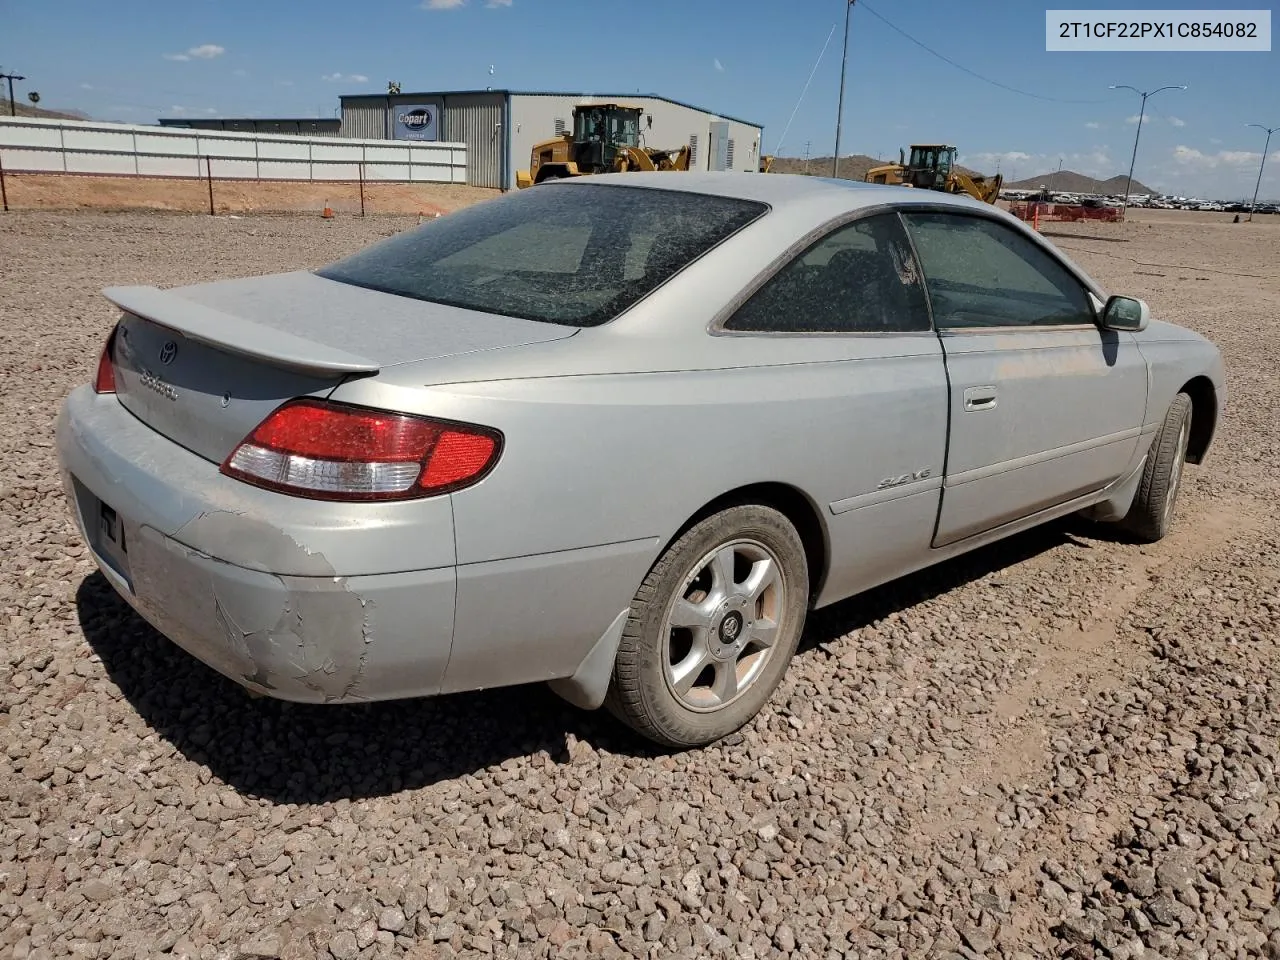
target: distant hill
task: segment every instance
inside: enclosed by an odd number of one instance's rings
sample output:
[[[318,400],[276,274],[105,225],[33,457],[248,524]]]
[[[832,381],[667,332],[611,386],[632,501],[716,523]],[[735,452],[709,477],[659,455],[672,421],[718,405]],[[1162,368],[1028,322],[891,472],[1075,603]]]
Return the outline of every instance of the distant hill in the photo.
[[[1037,190],[1043,186],[1054,192],[1077,193],[1094,193],[1106,196],[1123,194],[1126,184],[1126,175],[1120,174],[1105,180],[1101,180],[1069,170],[1048,173],[1005,184],[1004,189]],[[1143,184],[1135,178],[1130,189],[1130,194],[1155,194],[1159,192]]]
[[[26,103],[17,102],[14,106],[14,113],[20,117],[36,117],[54,119],[89,120],[88,114],[73,110],[57,111],[39,107]],[[0,116],[10,116],[10,101],[3,97],[0,101]]]
[[[771,169],[773,173],[805,174],[807,169],[808,175],[830,177],[834,157],[812,157],[807,162],[804,158],[775,157]],[[839,164],[839,175],[841,179],[863,180],[868,170],[876,166],[897,162],[896,156],[877,159],[865,155],[855,154],[841,157]],[[958,169],[971,175],[978,172],[957,164]]]

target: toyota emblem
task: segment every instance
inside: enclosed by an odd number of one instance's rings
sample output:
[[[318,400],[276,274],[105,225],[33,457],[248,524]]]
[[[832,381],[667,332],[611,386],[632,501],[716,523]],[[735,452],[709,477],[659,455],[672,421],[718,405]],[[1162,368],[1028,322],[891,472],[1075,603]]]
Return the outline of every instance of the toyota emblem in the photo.
[[[159,362],[165,365],[171,364],[176,355],[177,350],[177,346],[174,341],[170,340],[164,343],[159,352]]]

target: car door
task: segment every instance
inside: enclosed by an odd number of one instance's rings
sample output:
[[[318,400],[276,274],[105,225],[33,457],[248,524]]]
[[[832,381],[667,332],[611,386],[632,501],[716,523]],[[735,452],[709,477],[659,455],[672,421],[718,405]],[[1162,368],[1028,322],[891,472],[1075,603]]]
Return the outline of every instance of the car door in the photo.
[[[803,486],[825,517],[830,553],[827,575],[818,597],[819,604],[845,597],[927,563],[939,502],[947,427],[947,385],[941,348],[930,323],[923,282],[903,226],[895,213],[878,213],[836,224],[798,253],[759,288],[715,331],[724,335],[787,338],[791,364],[774,375],[795,377],[795,395],[822,393],[828,397],[808,418],[793,425],[813,450],[813,475]]]
[[[1147,368],[1132,334],[1101,330],[1096,302],[1081,279],[1053,253],[1014,226],[978,212],[923,210],[903,214],[926,279],[935,327],[943,347],[950,387],[950,434],[941,507],[934,545],[943,546],[1092,494],[1126,474],[1134,459],[1146,402]]]

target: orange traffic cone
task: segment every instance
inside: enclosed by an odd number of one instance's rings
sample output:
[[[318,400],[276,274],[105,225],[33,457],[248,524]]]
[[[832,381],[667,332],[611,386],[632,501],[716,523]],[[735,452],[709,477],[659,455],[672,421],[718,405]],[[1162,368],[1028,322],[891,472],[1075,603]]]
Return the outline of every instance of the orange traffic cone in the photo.
[[[334,219],[334,212],[327,202],[325,206],[322,213],[322,218],[327,219]]]

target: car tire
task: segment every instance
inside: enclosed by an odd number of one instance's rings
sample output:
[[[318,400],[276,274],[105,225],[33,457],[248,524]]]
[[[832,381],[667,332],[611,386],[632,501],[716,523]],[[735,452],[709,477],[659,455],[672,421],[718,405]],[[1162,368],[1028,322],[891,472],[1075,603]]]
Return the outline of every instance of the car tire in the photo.
[[[1189,394],[1179,393],[1170,405],[1163,422],[1152,442],[1133,504],[1120,524],[1125,530],[1144,542],[1155,542],[1166,536],[1170,528],[1183,475],[1191,427],[1193,405]]]
[[[680,749],[705,746],[739,729],[756,715],[776,690],[798,645],[808,608],[809,576],[804,546],[795,528],[781,512],[762,505],[747,504],[730,507],[696,523],[669,546],[650,571],[633,600],[615,661],[605,706],[636,732],[664,746]]]

